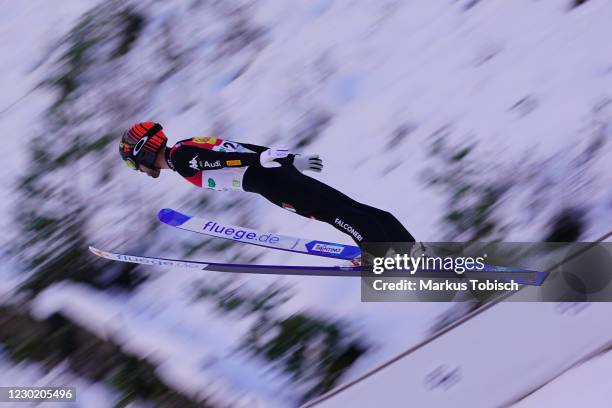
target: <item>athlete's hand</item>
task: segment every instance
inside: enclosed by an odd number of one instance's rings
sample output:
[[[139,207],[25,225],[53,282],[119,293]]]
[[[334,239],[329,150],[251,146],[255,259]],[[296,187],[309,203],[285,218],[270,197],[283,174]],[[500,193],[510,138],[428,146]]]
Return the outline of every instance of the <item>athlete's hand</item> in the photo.
[[[321,158],[317,155],[312,155],[304,156],[296,154],[293,161],[293,165],[300,171],[303,172],[308,170],[315,172],[321,172],[323,167],[323,163]]]
[[[289,155],[289,148],[282,146],[277,147],[273,147],[265,151],[260,154],[260,162],[262,167],[269,168],[281,167],[281,164],[273,160],[284,158]]]

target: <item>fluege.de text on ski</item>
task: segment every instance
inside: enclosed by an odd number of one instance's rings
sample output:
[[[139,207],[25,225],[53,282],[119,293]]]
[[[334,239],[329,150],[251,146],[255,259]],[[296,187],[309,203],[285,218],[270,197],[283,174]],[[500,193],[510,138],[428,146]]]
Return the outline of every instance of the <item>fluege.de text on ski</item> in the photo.
[[[484,259],[487,255],[480,257],[452,257],[420,256],[414,257],[407,254],[397,254],[392,257],[377,257],[373,258],[373,274],[381,274],[388,270],[401,271],[406,271],[411,274],[415,274],[417,270],[433,270],[454,272],[459,275],[463,274],[466,271],[477,271],[482,270],[485,266]]]

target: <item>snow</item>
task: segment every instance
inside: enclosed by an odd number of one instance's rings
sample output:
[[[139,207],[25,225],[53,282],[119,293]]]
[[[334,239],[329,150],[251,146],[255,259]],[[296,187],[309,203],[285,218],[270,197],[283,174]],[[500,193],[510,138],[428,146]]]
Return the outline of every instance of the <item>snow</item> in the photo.
[[[583,174],[591,183],[575,189],[565,183],[577,177],[573,161],[594,132],[594,123],[610,123],[611,106],[595,111],[612,93],[612,62],[609,45],[612,3],[594,0],[570,12],[567,2],[516,0],[509,2],[479,2],[469,9],[466,1],[327,0],[283,2],[268,0],[254,3],[252,19],[265,27],[265,48],[234,56],[213,58],[224,27],[217,8],[191,8],[182,1],[151,6],[153,18],[147,28],[151,38],[164,23],[171,23],[177,49],[194,49],[194,62],[148,95],[148,114],[163,123],[171,143],[187,137],[213,134],[221,121],[225,126],[221,138],[264,144],[295,144],[294,133],[309,116],[329,115],[329,127],[303,152],[321,154],[326,169],[318,178],[364,203],[390,210],[421,241],[445,239],[441,221],[445,211],[445,194],[425,186],[424,179],[431,162],[427,148],[437,130],[449,125],[451,141],[478,141],[474,154],[487,164],[482,179],[503,177],[518,162],[528,165],[544,157],[553,159],[504,206],[505,214],[517,225],[510,237],[522,241],[541,239],[551,216],[564,205],[588,206],[589,238],[600,235],[611,227],[610,149]],[[198,280],[218,278],[191,271],[148,268],[151,279],[130,296],[98,292],[78,284],[59,284],[47,289],[34,302],[32,312],[40,319],[57,310],[101,337],[119,341],[124,350],[156,362],[163,381],[194,396],[216,391],[215,400],[271,407],[293,404],[295,397],[286,379],[262,363],[234,351],[251,321],[226,318],[205,302],[191,302],[191,289]],[[550,379],[581,356],[578,345],[589,351],[609,338],[598,320],[605,305],[591,306],[579,330],[569,331],[552,312],[553,305],[511,305],[499,305],[401,364],[371,378],[367,388],[326,402],[330,405],[364,403],[389,386],[405,395],[387,393],[386,406],[402,403],[409,392],[413,403],[449,401],[476,406],[473,381],[485,381],[503,403]],[[45,75],[47,67],[38,63],[49,48],[93,1],[62,2],[62,7],[51,7],[47,1],[3,2],[2,22],[27,21],[0,25],[1,111],[0,130],[4,136],[5,163],[12,171],[0,173],[2,230],[10,230],[14,178],[28,166],[23,137],[43,134],[40,118],[51,99],[44,91],[29,92]],[[359,279],[264,276],[234,279],[259,289],[276,282],[292,286],[295,296],[279,310],[287,315],[305,309],[351,321],[374,347],[342,381],[352,380],[421,340],[434,317],[449,307],[445,304],[361,303]],[[237,225],[243,215],[253,222],[245,227],[350,243],[349,238],[327,225],[298,217],[252,195],[245,201],[244,212],[223,212],[223,203],[231,203],[238,195],[195,190],[176,175],[164,173],[158,181],[137,177],[122,168],[126,178],[120,187],[109,191],[91,230],[100,230],[98,245],[109,250],[129,247],[130,223],[108,223],[122,213],[136,224],[154,219],[158,208],[169,207],[187,211],[184,196],[207,195],[219,205],[212,218]],[[214,260],[262,254],[261,263],[329,264],[333,261],[237,246],[223,254],[202,250],[193,257]],[[571,370],[520,403],[566,403],[553,392],[576,374],[582,384],[606,366],[607,357]],[[430,396],[423,388],[423,379],[437,364],[460,365],[464,380],[455,389],[468,390],[461,397],[452,388]],[[528,361],[523,354],[502,364],[491,364],[498,358],[489,347],[487,357],[477,352],[495,340],[524,348],[557,334]],[[201,239],[161,225],[165,240],[150,249],[158,256],[179,257],[179,245]],[[157,67],[149,62],[158,50],[143,40],[131,75],[115,79],[119,83],[154,76]],[[537,211],[527,211],[539,180],[555,191]],[[18,283],[4,266],[0,281],[0,300],[4,301]],[[388,146],[391,133],[407,124],[412,130],[397,146]],[[519,307],[523,316],[540,316],[540,320],[515,321]],[[455,343],[465,347],[465,354],[450,354]],[[168,193],[151,198],[145,192],[161,189]],[[92,175],[83,174],[77,181],[86,185]],[[535,361],[542,369],[530,370]]]
[[[98,1],[93,0],[81,1],[74,0],[62,2],[62,7],[57,7],[43,0],[35,0],[26,2],[3,2],[0,18],[0,71],[0,90],[0,131],[3,136],[3,153],[2,163],[8,171],[0,172],[0,190],[3,198],[0,202],[0,211],[4,214],[10,214],[15,203],[11,194],[14,187],[15,177],[27,167],[27,157],[25,153],[28,146],[26,135],[37,134],[37,138],[45,134],[39,123],[43,112],[49,105],[51,99],[49,94],[36,88],[45,76],[46,65],[41,63],[54,45],[79,16]],[[9,217],[4,215],[0,220],[0,227],[2,231],[10,230]],[[3,234],[0,244],[11,237]]]
[[[238,403],[243,391],[231,384],[232,379],[250,373],[246,378],[254,388],[271,394],[267,380],[257,380],[257,367],[240,355],[232,356],[232,346],[219,341],[220,338],[237,338],[233,336],[215,332],[230,329],[218,324],[202,324],[202,319],[195,314],[184,315],[185,307],[174,295],[169,303],[164,303],[158,298],[158,304],[149,302],[143,303],[139,296],[132,298],[102,293],[80,284],[61,283],[51,286],[38,296],[32,306],[31,313],[37,319],[45,319],[55,313],[59,313],[102,339],[112,341],[119,345],[125,353],[142,358],[157,366],[156,372],[167,385],[197,399],[204,396],[212,403],[224,404],[230,401]],[[222,376],[208,371],[202,371],[204,364],[217,366],[221,357],[225,360],[219,369],[226,374]],[[257,400],[269,407],[280,406],[273,401],[266,401],[270,396],[262,395]],[[156,294],[163,298],[165,286],[170,283],[161,279]]]
[[[492,307],[395,362],[377,373],[333,396],[310,406],[317,407],[339,407],[353,405],[358,402],[363,406],[379,404],[390,407],[404,407],[407,399],[420,406],[442,407],[447,406],[474,407],[507,406],[533,391],[573,365],[591,355],[593,351],[606,349],[612,345],[612,328],[602,323],[606,321],[610,309],[607,303],[593,303],[582,309],[563,308],[558,304],[503,303]]]
[[[514,405],[515,408],[532,408],[544,406],[551,401],[555,401],[555,406],[559,408],[569,408],[584,405],[595,408],[602,408],[609,407],[612,396],[612,389],[610,385],[610,369],[612,365],[612,353],[606,352],[583,363],[564,373],[521,401]]]

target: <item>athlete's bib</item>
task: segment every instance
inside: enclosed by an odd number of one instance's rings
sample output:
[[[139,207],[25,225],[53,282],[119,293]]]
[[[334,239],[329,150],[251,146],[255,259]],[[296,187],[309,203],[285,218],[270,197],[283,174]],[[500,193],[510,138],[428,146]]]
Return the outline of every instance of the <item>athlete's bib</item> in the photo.
[[[202,171],[202,187],[220,191],[234,190],[243,191],[242,184],[243,178],[246,171],[247,167],[237,167],[235,168],[226,168],[218,170],[208,170]]]

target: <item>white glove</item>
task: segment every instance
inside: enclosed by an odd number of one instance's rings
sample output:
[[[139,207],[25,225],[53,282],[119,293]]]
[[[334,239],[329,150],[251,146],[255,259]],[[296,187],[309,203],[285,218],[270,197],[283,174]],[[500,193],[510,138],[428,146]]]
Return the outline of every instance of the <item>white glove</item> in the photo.
[[[296,154],[293,161],[293,165],[300,171],[303,172],[308,170],[315,172],[321,172],[323,167],[323,163],[321,158],[317,155],[312,155],[304,156]]]
[[[273,147],[265,151],[260,154],[260,162],[263,168],[271,168],[280,167],[281,164],[273,160],[287,157],[289,153],[289,148],[282,146],[279,147]]]

